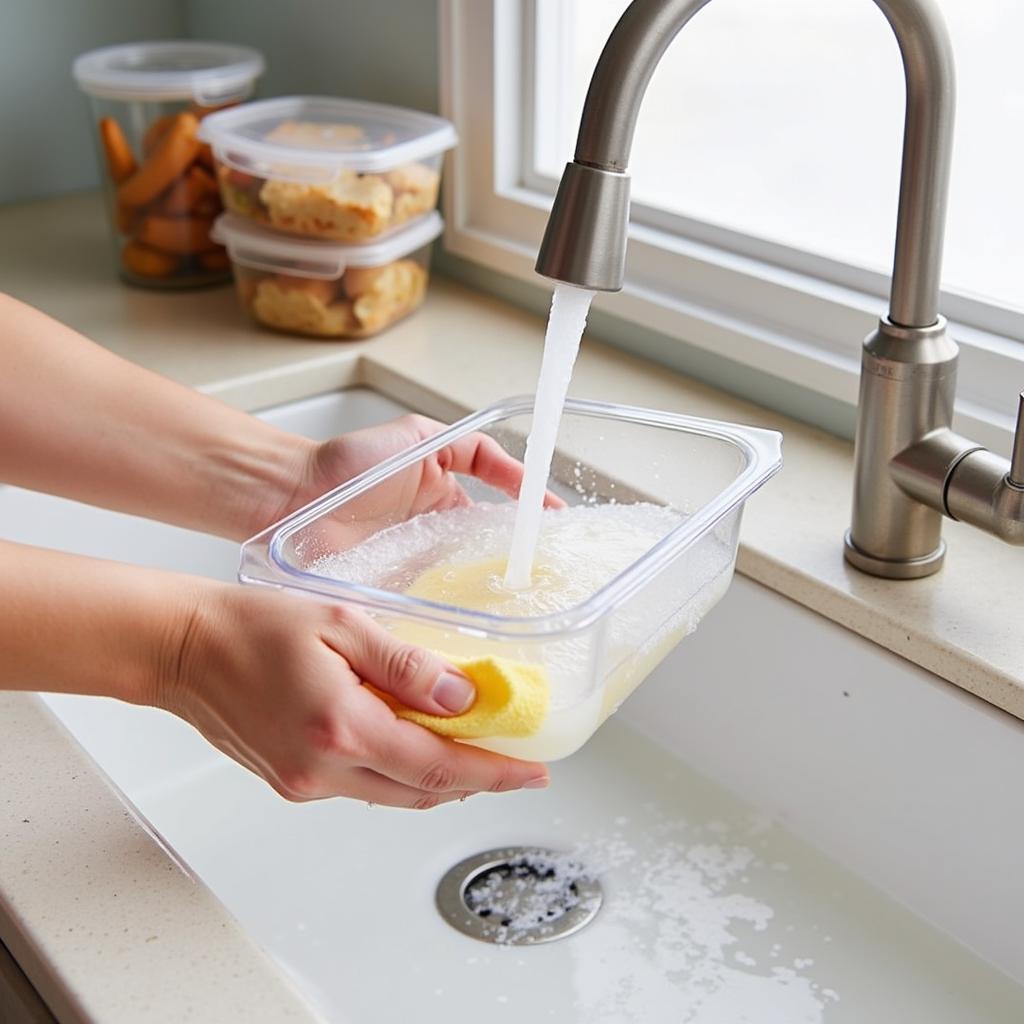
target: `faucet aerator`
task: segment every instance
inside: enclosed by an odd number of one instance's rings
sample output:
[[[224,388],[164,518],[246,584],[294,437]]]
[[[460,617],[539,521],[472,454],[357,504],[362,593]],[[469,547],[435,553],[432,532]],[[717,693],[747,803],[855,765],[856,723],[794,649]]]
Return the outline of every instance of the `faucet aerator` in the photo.
[[[620,291],[623,284],[629,210],[630,179],[626,173],[608,170],[573,161],[567,164],[559,185],[536,263],[536,271],[546,278],[595,291]]]

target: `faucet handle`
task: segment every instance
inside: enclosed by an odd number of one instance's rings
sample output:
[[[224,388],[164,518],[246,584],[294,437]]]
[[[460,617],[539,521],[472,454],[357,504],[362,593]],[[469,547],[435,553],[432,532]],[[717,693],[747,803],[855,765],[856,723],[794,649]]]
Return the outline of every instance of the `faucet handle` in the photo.
[[[1024,390],[1019,394],[1019,400],[1015,433],[1011,457],[1010,469],[1007,475],[1008,482],[1015,487],[1024,489]]]

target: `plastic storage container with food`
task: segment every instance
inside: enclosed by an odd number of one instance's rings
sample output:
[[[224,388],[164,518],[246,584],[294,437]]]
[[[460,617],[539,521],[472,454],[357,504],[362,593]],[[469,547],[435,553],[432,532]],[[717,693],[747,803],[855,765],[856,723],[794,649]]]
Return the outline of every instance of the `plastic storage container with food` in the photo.
[[[574,753],[724,594],[733,574],[743,502],[781,467],[781,435],[775,432],[656,411],[570,399],[563,415],[549,486],[568,506],[546,511],[530,592],[506,591],[501,580],[516,505],[510,498],[475,479],[459,478],[470,502],[415,516],[395,510],[422,486],[425,464],[445,447],[478,430],[493,436],[511,455],[522,456],[533,398],[509,399],[474,415],[356,477],[247,542],[241,550],[241,581],[297,589],[360,607],[401,638],[454,659],[490,659],[525,679],[542,678],[548,687],[543,710],[528,729],[473,737],[469,743],[527,759],[554,760]]]
[[[437,201],[443,153],[454,146],[457,138],[452,123],[433,115],[380,104],[324,97],[287,97],[255,102],[205,119],[200,136],[212,145],[224,206],[235,213],[294,235],[352,243],[370,240],[434,209]]]
[[[90,96],[104,187],[121,276],[131,283],[159,287],[190,287],[226,280],[230,273],[225,251],[210,239],[211,225],[222,210],[211,151],[199,138],[199,127],[206,114],[248,98],[265,63],[259,53],[246,47],[186,40],[117,45],[85,53],[75,60],[72,71],[79,86]]]
[[[323,338],[366,338],[378,333],[416,309],[424,299],[428,281],[431,244],[443,230],[443,220],[434,212],[384,239],[361,245],[344,245],[281,235],[231,213],[223,214],[214,225],[212,237],[226,246],[233,267],[238,295],[243,308],[262,324],[281,331]]]

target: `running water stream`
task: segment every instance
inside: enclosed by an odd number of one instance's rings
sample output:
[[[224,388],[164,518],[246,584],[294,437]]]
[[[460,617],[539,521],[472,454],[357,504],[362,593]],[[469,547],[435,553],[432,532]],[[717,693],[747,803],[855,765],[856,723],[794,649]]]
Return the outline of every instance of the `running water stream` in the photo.
[[[525,471],[519,494],[510,550],[504,582],[509,589],[520,590],[530,587],[534,556],[540,529],[545,495],[560,421],[574,365],[594,292],[564,284],[556,284],[554,290],[545,338],[541,370],[536,391],[532,420],[524,458]]]

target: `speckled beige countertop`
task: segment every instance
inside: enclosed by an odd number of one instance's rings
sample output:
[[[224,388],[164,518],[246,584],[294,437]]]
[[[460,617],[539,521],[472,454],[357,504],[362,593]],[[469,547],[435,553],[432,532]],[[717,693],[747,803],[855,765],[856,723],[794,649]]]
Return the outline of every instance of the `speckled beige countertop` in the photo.
[[[49,712],[31,695],[0,696],[0,935],[62,1020],[133,1024],[137,1021],[318,1020],[267,957],[248,940],[222,906],[144,827]],[[434,280],[425,309],[378,339],[357,344],[299,341],[261,331],[244,321],[228,288],[181,294],[150,293],[126,288],[114,280],[99,201],[89,194],[0,210],[0,287],[62,320],[126,357],[250,410],[353,384],[366,384],[434,416],[449,417],[534,387],[544,327],[537,318],[443,280]],[[944,526],[949,552],[942,573],[911,583],[876,580],[851,570],[842,559],[842,534],[848,523],[852,453],[850,444],[588,340],[583,347],[571,393],[781,429],[785,435],[786,468],[747,506],[738,570],[1024,720],[1024,553],[953,522]]]

